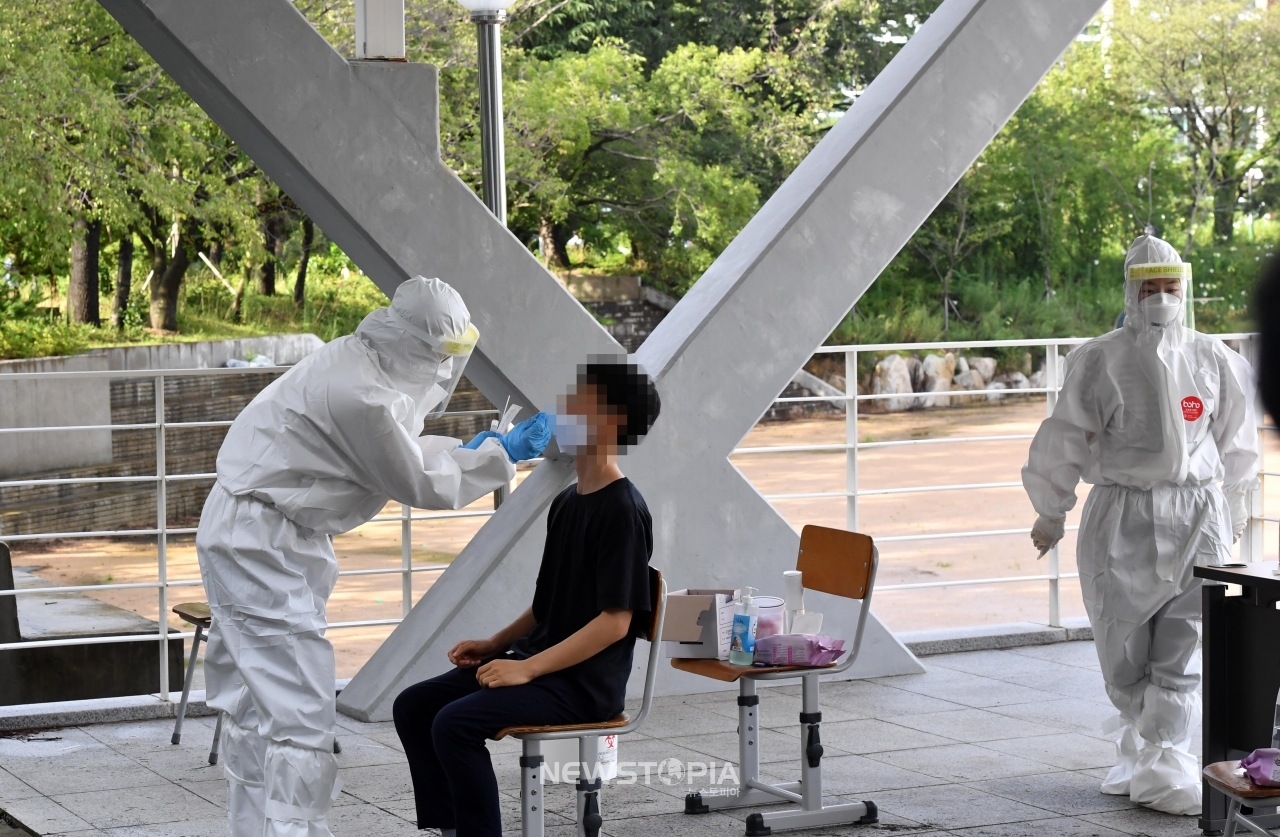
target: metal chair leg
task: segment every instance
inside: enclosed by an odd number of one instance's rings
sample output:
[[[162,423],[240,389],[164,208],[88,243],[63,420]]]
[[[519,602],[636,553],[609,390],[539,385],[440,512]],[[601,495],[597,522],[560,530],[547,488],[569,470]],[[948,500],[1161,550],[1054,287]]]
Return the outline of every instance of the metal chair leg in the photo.
[[[1223,837],[1233,837],[1244,832],[1261,837],[1268,837],[1272,833],[1259,825],[1243,813],[1244,801],[1237,798],[1232,798],[1229,804],[1226,822],[1223,832]],[[1256,809],[1252,809],[1255,815],[1260,812]]]
[[[823,808],[823,795],[821,761],[824,752],[820,740],[821,713],[819,699],[819,683],[817,675],[807,675],[802,678],[802,710],[800,715],[801,737],[801,777],[803,801],[801,806],[807,811],[817,811]]]
[[[701,814],[716,810],[772,804],[782,801],[800,802],[803,785],[800,781],[769,784],[770,790],[763,790],[760,778],[760,736],[759,699],[755,679],[744,677],[739,680],[738,719],[740,785],[733,794],[704,795],[700,792],[686,794],[684,814]]]
[[[576,809],[578,826],[577,831],[579,837],[598,837],[602,823],[599,799],[602,781],[597,768],[598,758],[598,735],[584,735],[578,739],[579,775],[576,787],[577,793],[577,802]]]
[[[1239,801],[1232,799],[1229,804],[1224,831],[1224,837],[1235,837],[1238,822],[1237,817],[1239,816],[1241,805]]]
[[[184,681],[184,686],[176,719],[174,731],[171,738],[171,744],[176,745],[180,744],[183,723],[188,704],[189,696],[193,681],[199,646],[202,640],[202,625],[196,624],[191,652]]]
[[[216,765],[218,761],[220,737],[223,723],[223,713],[219,711],[217,719],[212,745],[208,759],[209,765]]]
[[[521,773],[521,837],[544,837],[544,800],[543,795],[541,742],[537,740],[522,740],[523,751],[520,759]]]

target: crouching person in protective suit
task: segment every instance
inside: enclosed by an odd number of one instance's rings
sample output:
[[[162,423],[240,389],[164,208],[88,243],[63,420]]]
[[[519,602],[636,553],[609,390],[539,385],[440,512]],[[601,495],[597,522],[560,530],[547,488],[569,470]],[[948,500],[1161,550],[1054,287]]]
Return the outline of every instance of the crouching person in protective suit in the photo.
[[[458,509],[511,482],[515,461],[537,456],[551,436],[546,416],[540,414],[502,436],[488,432],[465,446],[455,439],[421,435],[425,420],[442,414],[479,336],[459,295],[441,280],[418,277],[400,285],[390,306],[370,313],[353,334],[327,343],[261,392],[235,420],[218,455],[216,483],[205,504],[196,539],[200,568],[213,616],[206,656],[207,705],[225,713],[221,751],[227,781],[231,833],[237,837],[275,835],[329,836],[326,814],[340,789],[334,751],[335,659],[326,631],[326,603],[339,574],[331,539],[371,519],[391,500],[426,509]]]

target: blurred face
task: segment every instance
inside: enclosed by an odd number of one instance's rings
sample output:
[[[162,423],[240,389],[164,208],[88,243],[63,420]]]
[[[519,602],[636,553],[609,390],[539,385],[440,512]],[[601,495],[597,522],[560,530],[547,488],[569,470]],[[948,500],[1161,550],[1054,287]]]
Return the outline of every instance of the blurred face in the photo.
[[[596,387],[590,384],[579,383],[563,396],[562,414],[580,417],[587,430],[587,447],[590,452],[615,453],[620,429],[626,425],[626,417],[619,415],[617,410],[608,406]]]
[[[1181,280],[1176,278],[1157,278],[1143,281],[1139,291],[1139,302],[1151,296],[1163,293],[1169,294],[1181,299],[1183,298]]]

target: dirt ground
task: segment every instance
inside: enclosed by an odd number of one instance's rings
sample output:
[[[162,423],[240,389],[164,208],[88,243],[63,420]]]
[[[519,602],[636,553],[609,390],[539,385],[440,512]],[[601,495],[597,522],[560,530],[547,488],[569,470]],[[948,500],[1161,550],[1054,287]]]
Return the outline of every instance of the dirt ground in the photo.
[[[859,498],[859,528],[875,537],[1030,527],[1036,516],[1020,486],[1007,488],[882,495]],[[1026,440],[871,448],[859,454],[860,490],[1018,481],[1028,444]],[[877,592],[873,609],[895,632],[1020,621],[1045,622],[1049,616],[1047,581]],[[1038,561],[1026,534],[881,543],[880,585],[1046,574],[1048,561]],[[860,442],[1033,434],[1046,411],[1042,400],[1008,404],[961,407],[913,413],[862,415],[859,422]],[[15,550],[14,565],[31,567],[52,584],[75,585],[154,580],[157,556],[154,544],[94,540]],[[845,490],[845,453],[831,452],[734,455],[733,463],[766,495]],[[331,622],[394,618],[402,614],[401,575],[341,577],[328,607]],[[342,570],[400,567],[400,522],[370,523],[334,540]],[[479,517],[414,523],[412,552],[414,567],[445,567],[488,518]],[[843,443],[845,430],[843,417],[760,424],[743,440],[742,447]],[[332,631],[340,677],[352,676],[391,630],[389,625]],[[844,497],[774,501],[774,505],[796,528],[808,523],[844,527]],[[167,561],[171,580],[199,580],[193,541],[188,537],[170,539]],[[95,597],[154,619],[158,610],[155,590],[127,590],[96,593]],[[1084,616],[1078,583],[1072,578],[1061,582],[1062,617]],[[1069,531],[1060,548],[1062,573],[1075,572],[1075,534]],[[170,603],[204,599],[201,587],[171,589]],[[437,573],[414,574],[413,597],[420,598]],[[1266,497],[1266,515],[1280,517],[1280,491]],[[1274,433],[1267,436],[1270,462],[1280,450]],[[1278,534],[1275,524],[1267,524],[1265,544],[1274,545]],[[475,503],[470,510],[492,509],[490,498]],[[1078,525],[1081,502],[1067,520]],[[399,514],[399,505],[388,505],[385,514]]]

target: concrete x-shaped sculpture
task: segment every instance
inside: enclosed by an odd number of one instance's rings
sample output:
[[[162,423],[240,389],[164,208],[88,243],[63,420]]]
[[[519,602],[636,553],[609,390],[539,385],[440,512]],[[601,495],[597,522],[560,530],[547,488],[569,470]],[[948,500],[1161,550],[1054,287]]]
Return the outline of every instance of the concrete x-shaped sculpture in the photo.
[[[640,348],[638,358],[658,381],[664,410],[652,433],[622,464],[650,503],[655,523],[655,562],[678,587],[781,587],[781,571],[793,567],[799,536],[728,461],[728,454],[949,190],[1101,5],[1101,0],[946,0]],[[100,0],[111,13],[300,206],[388,293],[410,274],[438,275],[460,289],[484,337],[467,373],[491,400],[549,406],[589,354],[619,352],[618,346],[439,159],[435,69],[426,65],[348,62],[332,49],[286,0]],[[547,504],[573,477],[567,459],[541,464],[491,519],[342,693],[339,707],[360,719],[387,719],[395,696],[404,686],[444,670],[446,649],[460,638],[487,635],[527,607],[540,556]],[[868,676],[920,671],[920,663],[874,618],[855,675]],[[852,614],[840,618],[841,605],[816,597],[809,607],[827,612],[832,633],[851,635]],[[661,686],[668,693],[699,690],[710,682],[666,671]]]

